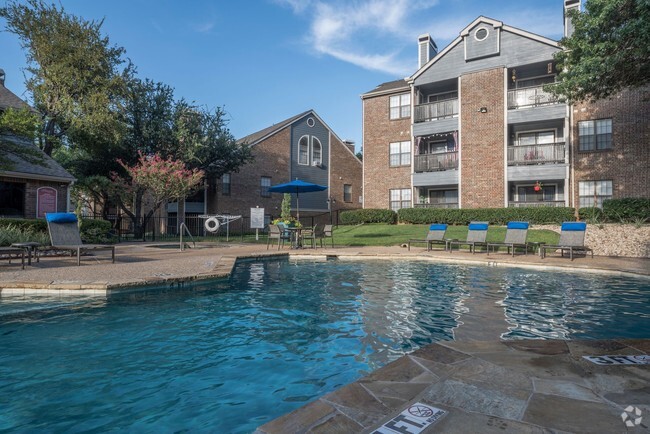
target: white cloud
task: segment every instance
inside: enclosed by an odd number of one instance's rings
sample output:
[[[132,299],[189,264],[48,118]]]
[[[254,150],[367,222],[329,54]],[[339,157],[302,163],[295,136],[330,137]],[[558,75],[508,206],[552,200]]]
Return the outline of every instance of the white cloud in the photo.
[[[441,49],[458,36],[460,31],[480,14],[475,8],[463,8],[463,2],[457,2],[450,8],[449,3],[442,4],[438,0],[270,0],[277,4],[289,8],[296,14],[309,19],[309,34],[304,37],[304,42],[316,53],[328,56],[371,70],[381,71],[397,76],[406,76],[414,72],[417,65],[416,39],[419,34],[430,33]],[[508,24],[536,33],[553,35],[558,30],[553,26],[558,25],[561,34],[561,20],[556,23],[549,11],[521,9],[496,18]]]
[[[200,33],[210,33],[211,31],[215,26],[215,22],[211,21],[208,22],[198,23],[193,24],[192,26],[194,31]]]

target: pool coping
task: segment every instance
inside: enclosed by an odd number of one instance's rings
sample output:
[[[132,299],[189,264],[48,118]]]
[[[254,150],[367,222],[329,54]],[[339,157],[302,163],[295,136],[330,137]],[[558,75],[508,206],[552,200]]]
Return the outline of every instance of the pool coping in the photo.
[[[509,267],[549,271],[581,272],[617,276],[626,276],[638,278],[650,278],[650,269],[645,273],[617,268],[596,267],[587,263],[577,265],[573,262],[548,264],[532,263],[520,255],[512,260],[504,255],[482,256],[478,258],[463,256],[448,256],[428,252],[420,253],[384,253],[356,251],[352,252],[339,249],[332,249],[324,251],[306,249],[286,252],[259,252],[239,254],[227,254],[221,255],[211,270],[193,275],[154,277],[143,279],[134,279],[117,283],[106,281],[79,281],[67,280],[23,281],[19,280],[0,282],[0,292],[1,296],[22,295],[87,295],[106,296],[112,293],[127,291],[137,291],[152,287],[181,285],[201,280],[228,278],[238,260],[252,260],[273,257],[287,257],[293,259],[304,259],[308,260],[319,259],[361,260],[373,259],[384,260],[417,260],[433,262],[493,267]]]

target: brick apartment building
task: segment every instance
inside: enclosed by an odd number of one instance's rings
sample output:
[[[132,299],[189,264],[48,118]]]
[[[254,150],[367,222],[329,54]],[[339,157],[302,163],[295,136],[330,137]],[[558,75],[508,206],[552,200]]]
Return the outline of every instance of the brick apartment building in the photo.
[[[40,151],[33,142],[24,138],[0,132],[0,140],[25,149],[34,151],[42,154],[42,162],[38,164],[21,158],[13,154],[3,155],[11,162],[7,167],[0,167],[0,217],[11,218],[44,218],[45,212],[64,212],[68,210],[69,204],[69,190],[75,178],[54,160]],[[8,109],[19,110],[30,106],[5,87],[5,72],[0,68],[0,113]]]
[[[544,206],[600,206],[605,198],[650,197],[649,88],[625,91],[609,99],[591,103],[568,105],[543,90],[543,85],[554,82],[557,72],[553,54],[561,50],[558,42],[481,16],[464,28],[456,39],[440,52],[429,35],[419,36],[419,68],[411,77],[382,84],[363,95],[364,208],[444,207],[449,208]],[[579,0],[565,0],[564,9],[579,8]],[[565,36],[571,33],[571,22],[565,17]]]
[[[341,140],[320,117],[315,111],[309,110],[240,139],[239,142],[251,144],[254,161],[244,166],[236,173],[226,174],[222,178],[208,184],[207,188],[185,203],[185,216],[204,214],[226,214],[250,216],[250,209],[257,206],[264,208],[266,221],[280,216],[283,194],[268,192],[269,187],[296,179],[328,186],[328,190],[300,195],[300,218],[315,216],[321,217],[315,221],[328,222],[330,213],[345,209],[357,209],[362,207],[362,162],[355,156],[353,144]],[[178,204],[170,203],[167,207],[168,216],[174,219]],[[295,216],[296,198],[292,194],[292,208]]]

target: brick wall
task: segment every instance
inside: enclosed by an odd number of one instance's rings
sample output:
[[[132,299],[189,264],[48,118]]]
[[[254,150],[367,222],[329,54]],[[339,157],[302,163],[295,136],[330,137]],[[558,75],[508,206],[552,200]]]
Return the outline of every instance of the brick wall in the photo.
[[[24,218],[31,219],[36,218],[37,206],[37,192],[39,187],[49,187],[54,188],[57,192],[57,212],[65,212],[67,209],[67,185],[57,182],[11,177],[0,177],[0,181],[25,184],[24,211]],[[0,208],[2,207],[0,203]]]
[[[251,207],[259,206],[265,209],[265,213],[274,216],[279,216],[283,195],[273,194],[269,197],[261,197],[260,180],[262,176],[271,177],[271,185],[282,183],[290,181],[290,127],[286,127],[271,137],[253,146],[252,151],[255,158],[254,161],[242,167],[239,173],[231,173],[231,195],[222,194],[221,180],[217,180],[216,191],[212,188],[208,192],[208,213],[228,213],[239,215],[249,216]]]
[[[461,183],[460,187],[461,203],[462,208],[493,207],[504,207],[504,185],[505,181],[504,158],[504,71],[502,67],[461,76],[460,108],[461,114],[460,150],[461,154]],[[477,112],[482,107],[487,108],[487,113]]]
[[[334,135],[330,135],[330,182],[328,194],[337,202],[332,206],[332,211],[343,209],[357,209],[363,207],[358,197],[363,196],[362,183],[362,164],[345,144],[338,140]],[[344,187],[345,183],[351,185],[351,202],[344,202]]]
[[[411,140],[411,132],[410,119],[389,120],[389,95],[384,95],[363,99],[364,113],[363,161],[364,179],[364,208],[376,208],[389,209],[389,189],[411,188],[411,166],[389,167],[389,143]],[[401,91],[394,94],[405,93]]]
[[[573,106],[572,147],[575,179],[572,199],[574,206],[579,206],[578,187],[580,181],[612,180],[614,198],[637,197],[650,198],[650,86],[644,89],[633,91],[626,90],[611,98],[593,103],[577,104]],[[578,121],[612,118],[612,149],[595,151],[579,151]]]

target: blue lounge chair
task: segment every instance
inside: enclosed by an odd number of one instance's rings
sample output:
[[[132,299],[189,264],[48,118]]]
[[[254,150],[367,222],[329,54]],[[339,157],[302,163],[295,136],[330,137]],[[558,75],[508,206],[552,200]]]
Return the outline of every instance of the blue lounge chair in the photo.
[[[487,244],[487,254],[490,255],[490,249],[493,249],[501,247],[507,247],[508,253],[509,255],[512,249],[512,256],[514,256],[517,247],[524,249],[524,254],[527,254],[528,246],[526,241],[529,224],[528,222],[522,222],[514,221],[512,222],[508,222],[505,238],[503,242],[493,242]]]
[[[461,245],[468,245],[471,253],[475,253],[477,246],[486,246],[486,240],[488,228],[488,222],[469,222],[467,239],[465,241],[459,240],[449,240],[447,244],[449,252],[451,252],[454,245],[458,245],[460,250]]]
[[[429,230],[425,239],[410,239],[408,242],[408,249],[410,252],[411,243],[427,243],[427,251],[432,251],[432,244],[441,244],[445,245],[445,250],[447,241],[445,238],[445,236],[448,224],[430,224]]]
[[[546,250],[560,250],[562,258],[564,255],[564,251],[568,251],[570,256],[570,260],[573,260],[573,256],[574,252],[587,254],[587,252],[591,252],[591,256],[593,259],[593,250],[590,248],[585,246],[584,243],[586,231],[586,222],[564,222],[561,226],[561,231],[559,240],[557,245],[544,245],[540,246],[541,252],[541,257],[545,258],[546,254]]]

